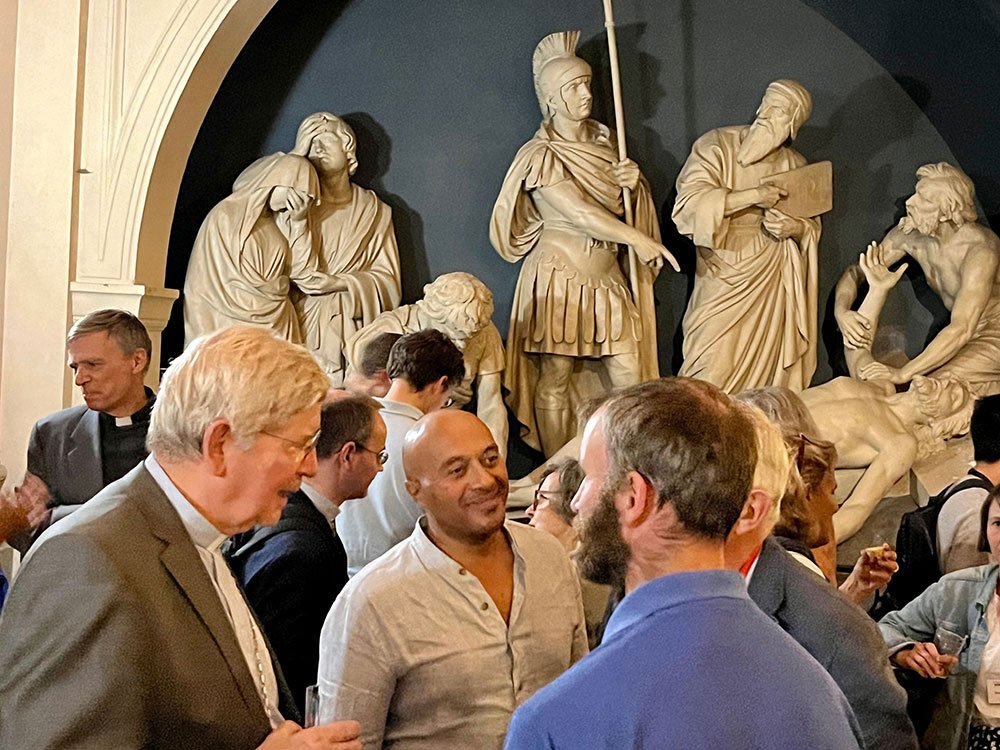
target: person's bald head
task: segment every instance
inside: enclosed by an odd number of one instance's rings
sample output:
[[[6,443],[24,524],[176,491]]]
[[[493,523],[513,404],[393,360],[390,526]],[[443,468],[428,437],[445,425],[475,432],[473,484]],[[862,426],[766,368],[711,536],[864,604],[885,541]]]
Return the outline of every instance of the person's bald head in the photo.
[[[443,410],[424,415],[406,435],[402,455],[407,490],[427,514],[432,533],[466,541],[484,541],[500,530],[504,521],[508,486],[506,467],[490,430],[477,416],[463,411]]]

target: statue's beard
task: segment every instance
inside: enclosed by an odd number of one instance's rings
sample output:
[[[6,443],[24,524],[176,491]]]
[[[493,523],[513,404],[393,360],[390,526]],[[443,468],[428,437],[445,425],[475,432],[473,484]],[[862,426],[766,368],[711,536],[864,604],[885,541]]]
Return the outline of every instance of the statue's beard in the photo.
[[[900,223],[900,227],[905,234],[910,234],[915,232],[926,235],[932,235],[937,226],[937,222],[936,217],[928,213],[921,212],[916,210],[909,210]]]
[[[741,166],[746,167],[764,158],[778,148],[784,139],[775,134],[770,124],[756,119],[750,126],[737,152],[736,159]]]

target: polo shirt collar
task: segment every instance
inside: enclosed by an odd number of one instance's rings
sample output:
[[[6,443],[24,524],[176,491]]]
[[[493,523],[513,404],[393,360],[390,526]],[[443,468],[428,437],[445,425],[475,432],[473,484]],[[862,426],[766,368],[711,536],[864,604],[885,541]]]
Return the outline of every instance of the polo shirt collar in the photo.
[[[643,584],[624,598],[612,615],[606,628],[605,639],[609,639],[621,631],[626,630],[640,621],[663,610],[692,601],[716,598],[748,598],[744,580],[738,572],[726,570],[704,570],[665,575]]]

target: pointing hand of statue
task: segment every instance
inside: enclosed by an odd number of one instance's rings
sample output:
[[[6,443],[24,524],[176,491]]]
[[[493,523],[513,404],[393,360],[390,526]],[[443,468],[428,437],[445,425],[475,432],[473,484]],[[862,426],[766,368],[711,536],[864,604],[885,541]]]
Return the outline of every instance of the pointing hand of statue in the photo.
[[[650,238],[644,238],[645,242],[637,243],[631,247],[638,256],[641,262],[653,268],[660,269],[666,260],[674,270],[679,272],[680,268],[678,263],[674,256],[661,244]]]
[[[769,209],[773,207],[780,199],[787,196],[787,191],[777,186],[769,184],[764,184],[756,188],[757,196],[756,205],[762,208]]]
[[[638,183],[640,172],[638,165],[630,159],[626,159],[611,166],[612,175],[616,183],[621,187],[634,191]]]

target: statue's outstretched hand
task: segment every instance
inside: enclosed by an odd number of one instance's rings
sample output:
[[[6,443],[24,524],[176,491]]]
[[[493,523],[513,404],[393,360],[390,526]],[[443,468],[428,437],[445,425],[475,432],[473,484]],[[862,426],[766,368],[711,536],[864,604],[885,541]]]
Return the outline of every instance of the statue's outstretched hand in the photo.
[[[614,180],[621,187],[634,191],[638,183],[640,172],[638,165],[630,159],[627,158],[612,165],[611,169]]]
[[[680,268],[676,259],[670,251],[661,244],[650,238],[644,237],[644,241],[631,246],[641,261],[648,266],[658,269],[664,265],[664,261],[668,262],[674,270],[679,272]]]
[[[859,257],[859,265],[868,283],[871,288],[886,291],[895,285],[908,268],[908,264],[904,263],[895,271],[890,271],[884,259],[884,252],[882,246],[875,242],[871,242],[865,252],[861,253]]]

